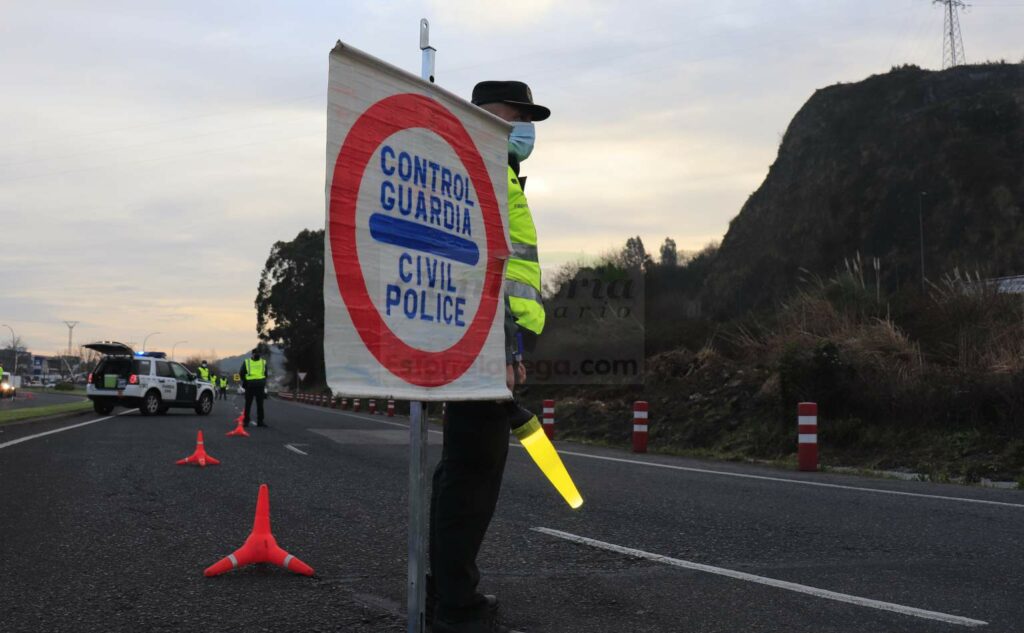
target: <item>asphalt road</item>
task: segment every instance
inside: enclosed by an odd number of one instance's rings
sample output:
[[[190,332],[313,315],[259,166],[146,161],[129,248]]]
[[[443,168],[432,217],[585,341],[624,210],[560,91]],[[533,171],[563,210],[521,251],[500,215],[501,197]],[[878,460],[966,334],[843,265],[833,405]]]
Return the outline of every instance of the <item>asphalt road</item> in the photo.
[[[131,413],[12,444],[61,425],[19,425],[0,437],[0,630],[34,631],[404,631],[407,503],[407,434],[402,421],[273,401],[268,403],[269,429],[251,429],[252,438],[225,438],[235,414],[222,402],[208,419],[180,412],[150,419]],[[505,622],[525,632],[839,632],[1024,631],[1024,563],[1020,542],[1024,493],[816,474],[625,453],[559,443],[564,459],[587,502],[579,512],[570,511],[518,447],[512,448],[499,508],[481,556],[483,590],[500,595]],[[240,546],[250,531],[259,483],[269,483],[273,532],[282,546],[317,570],[313,579],[274,568],[244,568],[214,579],[203,578],[202,570]],[[203,469],[173,465],[175,460],[192,452],[198,428],[206,432],[206,449],[223,463]]]
[[[83,396],[53,391],[27,391],[19,388],[17,398],[6,398],[0,399],[0,411],[25,408],[63,404],[77,401],[84,400]]]

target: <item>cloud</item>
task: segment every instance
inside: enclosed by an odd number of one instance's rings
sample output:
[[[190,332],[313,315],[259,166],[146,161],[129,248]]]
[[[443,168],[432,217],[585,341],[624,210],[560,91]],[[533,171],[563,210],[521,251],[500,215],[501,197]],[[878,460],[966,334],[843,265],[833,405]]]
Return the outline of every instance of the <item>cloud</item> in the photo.
[[[599,3],[582,0],[520,0],[511,4],[498,4],[476,0],[427,0],[431,16],[439,23],[450,23],[462,28],[477,31],[485,31],[495,29],[509,29],[516,30],[539,24],[551,19],[553,14],[572,15],[578,18],[585,15],[594,13]]]

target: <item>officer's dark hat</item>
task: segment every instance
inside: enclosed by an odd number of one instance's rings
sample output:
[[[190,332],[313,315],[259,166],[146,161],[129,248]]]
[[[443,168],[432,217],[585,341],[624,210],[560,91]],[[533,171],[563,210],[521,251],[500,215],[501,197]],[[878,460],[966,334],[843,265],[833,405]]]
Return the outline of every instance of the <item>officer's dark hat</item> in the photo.
[[[533,121],[541,121],[547,119],[552,112],[548,108],[534,103],[531,90],[527,84],[519,81],[484,81],[477,84],[472,91],[472,103],[479,106],[484,104],[500,102],[516,106],[531,112]]]

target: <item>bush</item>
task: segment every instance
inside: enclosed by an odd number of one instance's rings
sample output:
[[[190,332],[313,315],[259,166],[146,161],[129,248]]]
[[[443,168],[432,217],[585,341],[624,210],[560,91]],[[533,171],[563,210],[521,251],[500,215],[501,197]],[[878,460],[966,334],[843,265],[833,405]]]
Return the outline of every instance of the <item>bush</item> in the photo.
[[[60,382],[55,385],[54,389],[61,391],[72,391],[75,389],[75,385],[70,382]]]

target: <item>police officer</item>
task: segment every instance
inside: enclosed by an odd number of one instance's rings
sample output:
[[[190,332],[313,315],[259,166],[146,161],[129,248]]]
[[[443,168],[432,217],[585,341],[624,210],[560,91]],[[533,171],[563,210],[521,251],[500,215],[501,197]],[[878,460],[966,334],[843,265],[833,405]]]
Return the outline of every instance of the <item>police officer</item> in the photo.
[[[239,371],[245,392],[244,424],[251,424],[250,408],[255,398],[257,415],[255,425],[261,427],[266,427],[264,415],[264,400],[267,374],[266,365],[266,360],[261,358],[260,348],[254,348],[250,358],[244,360]]]
[[[510,630],[497,622],[497,599],[478,592],[479,572],[475,561],[498,500],[508,449],[510,422],[518,426],[515,404],[490,401],[448,402],[442,457],[433,476],[430,522],[430,548],[431,576],[428,580],[428,610],[432,611],[434,633],[502,633]],[[535,136],[532,122],[548,119],[551,110],[534,103],[529,86],[519,81],[483,81],[473,88],[472,103],[513,124],[508,147],[508,187],[509,226],[512,249],[505,280],[506,321],[507,379],[510,389],[525,379],[525,371],[518,356],[516,329],[522,330],[527,346],[543,330],[544,320],[536,231],[519,176],[520,165],[532,152]]]
[[[210,376],[210,370],[208,364],[206,360],[202,360],[200,365],[197,369],[197,374],[201,380],[209,382]]]
[[[221,376],[219,380],[220,398],[226,400],[227,391],[228,385],[228,381],[226,376]]]

